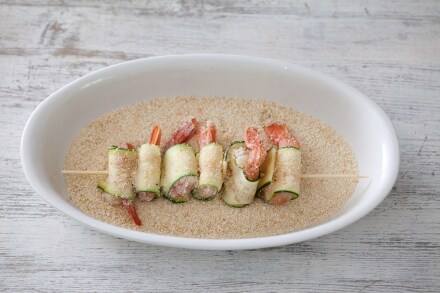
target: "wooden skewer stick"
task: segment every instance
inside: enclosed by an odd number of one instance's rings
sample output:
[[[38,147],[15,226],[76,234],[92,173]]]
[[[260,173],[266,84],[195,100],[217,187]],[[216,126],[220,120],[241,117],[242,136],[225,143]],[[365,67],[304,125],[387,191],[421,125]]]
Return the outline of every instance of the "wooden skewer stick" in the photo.
[[[85,171],[79,170],[62,170],[61,173],[64,174],[69,174],[86,175],[108,175],[109,173],[108,171],[104,170],[105,171],[87,170],[83,170]]]
[[[368,178],[368,176],[361,176],[354,174],[302,174],[301,178],[318,178],[316,179],[323,178],[350,178],[359,179]],[[108,171],[104,170],[105,171],[87,170],[62,170],[61,172],[64,174],[88,175],[108,175]]]
[[[355,174],[303,174],[302,173],[301,178],[342,178],[348,178],[361,179],[368,178],[368,176],[362,176]]]

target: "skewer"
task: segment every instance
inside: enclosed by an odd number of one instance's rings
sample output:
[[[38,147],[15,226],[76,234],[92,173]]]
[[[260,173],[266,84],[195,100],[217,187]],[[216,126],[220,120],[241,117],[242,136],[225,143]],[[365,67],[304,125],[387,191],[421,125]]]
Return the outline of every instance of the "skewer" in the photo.
[[[364,176],[353,174],[302,174],[301,177],[305,179],[310,178],[347,178],[362,179],[369,178],[368,176]]]
[[[361,179],[370,178],[367,176],[362,176],[354,174],[303,174],[302,173],[301,178],[307,179],[316,178],[316,179],[323,178],[346,178]],[[108,171],[104,170],[103,171],[95,170],[62,170],[61,172],[62,174],[83,175],[108,175]]]
[[[109,173],[108,171],[104,170],[105,171],[89,170],[62,170],[61,173],[64,174],[84,175],[108,175]]]

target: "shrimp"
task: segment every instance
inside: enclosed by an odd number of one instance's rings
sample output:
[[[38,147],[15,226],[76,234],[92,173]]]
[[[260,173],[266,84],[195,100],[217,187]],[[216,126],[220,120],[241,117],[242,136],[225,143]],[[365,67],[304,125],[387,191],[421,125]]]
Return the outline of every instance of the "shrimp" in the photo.
[[[151,134],[149,143],[153,145],[157,145],[158,146],[160,145],[161,137],[161,129],[159,125],[155,125]]]
[[[260,168],[264,161],[266,156],[266,151],[260,138],[259,139],[258,129],[254,127],[248,127],[245,132],[245,141],[246,147],[249,151],[249,153],[245,168],[245,174],[247,179],[251,181],[257,180],[259,178],[259,174]]]
[[[199,131],[196,133],[197,137],[200,148],[209,144],[210,143],[216,142],[216,133],[217,133],[215,125],[210,121],[208,121],[205,126],[200,127]]]
[[[295,147],[296,149],[300,149],[300,145],[298,140],[292,135],[285,124],[277,123],[272,123],[264,128],[266,133],[269,137],[274,145],[280,148],[288,146]]]
[[[181,125],[173,132],[172,136],[168,142],[164,145],[163,151],[164,153],[171,147],[177,144],[178,144],[186,142],[193,137],[196,131],[198,123],[197,119],[193,118],[190,119],[185,121],[181,123]]]

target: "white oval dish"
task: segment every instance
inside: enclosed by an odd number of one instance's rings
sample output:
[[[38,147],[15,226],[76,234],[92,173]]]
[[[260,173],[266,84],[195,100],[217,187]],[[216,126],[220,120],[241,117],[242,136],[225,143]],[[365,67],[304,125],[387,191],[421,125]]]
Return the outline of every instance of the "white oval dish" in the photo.
[[[119,237],[151,244],[196,249],[228,250],[235,249],[251,249],[278,246],[299,242],[328,234],[349,225],[373,210],[389,193],[397,177],[399,166],[399,149],[397,137],[389,118],[375,103],[355,89],[329,76],[289,63],[259,58],[225,55],[183,55],[158,57],[135,60],[108,67],[89,74],[65,86],[48,97],[34,111],[26,124],[21,141],[21,159],[24,172],[32,187],[47,201],[58,209],[77,220],[97,230]],[[326,222],[300,231],[274,236],[240,239],[202,239],[178,237],[145,233],[110,225],[87,216],[69,201],[61,172],[68,145],[86,123],[112,110],[147,99],[185,95],[260,98],[284,104],[329,124],[350,143],[357,157],[360,174],[369,176],[369,185],[359,183],[352,197],[339,212]]]

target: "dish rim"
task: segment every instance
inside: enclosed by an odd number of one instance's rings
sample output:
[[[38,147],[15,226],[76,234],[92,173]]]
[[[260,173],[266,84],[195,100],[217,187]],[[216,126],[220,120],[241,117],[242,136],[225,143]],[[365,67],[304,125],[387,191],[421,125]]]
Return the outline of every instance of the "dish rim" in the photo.
[[[116,64],[89,73],[65,85],[50,95],[37,106],[28,119],[22,134],[20,152],[22,167],[26,178],[34,190],[47,202],[57,209],[83,224],[101,232],[126,239],[155,245],[193,249],[214,250],[229,250],[252,249],[281,246],[305,241],[329,234],[352,224],[366,215],[379,205],[390,192],[397,178],[400,164],[400,154],[397,134],[389,118],[385,113],[376,103],[353,87],[331,76],[308,68],[284,61],[263,58],[238,55],[218,54],[187,54],[185,55],[170,55],[142,58]],[[267,66],[284,68],[287,66],[308,75],[312,75],[319,83],[323,82],[348,94],[353,98],[360,99],[371,107],[381,118],[381,123],[387,132],[390,143],[389,147],[391,151],[387,160],[389,164],[386,182],[381,185],[375,200],[364,206],[357,206],[346,213],[328,221],[303,230],[276,235],[237,239],[217,239],[191,238],[157,234],[137,231],[108,224],[93,218],[81,212],[70,201],[65,202],[58,198],[62,196],[47,189],[37,181],[34,180],[35,172],[30,154],[30,137],[32,128],[37,116],[47,108],[53,100],[63,97],[63,93],[77,86],[114,71],[123,70],[132,66],[148,66],[148,62],[160,60],[170,61],[181,59],[195,58],[216,59],[227,59],[231,61],[256,63]]]

